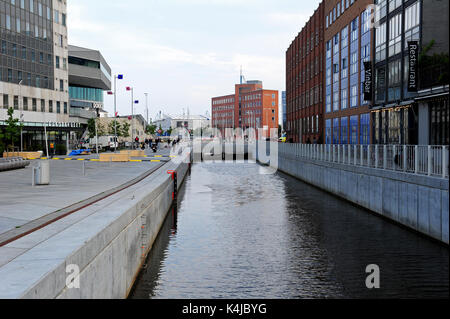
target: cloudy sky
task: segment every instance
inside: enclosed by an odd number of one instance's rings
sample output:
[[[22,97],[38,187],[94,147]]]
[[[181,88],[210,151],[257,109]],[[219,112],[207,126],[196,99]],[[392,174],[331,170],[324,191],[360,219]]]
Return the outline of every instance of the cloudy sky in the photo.
[[[182,114],[188,107],[190,114],[203,114],[207,111],[211,112],[211,97],[234,93],[234,84],[238,83],[241,64],[247,80],[262,80],[266,89],[285,90],[285,51],[317,7],[320,0],[133,0],[129,1],[109,0],[68,0],[68,35],[70,44],[100,50],[112,69],[113,74],[124,74],[125,79],[117,83],[118,110],[120,115],[131,114],[131,97],[124,87],[133,85],[136,99],[141,100],[135,112],[145,115],[145,92],[149,93],[149,117],[154,118],[159,111],[170,114]],[[113,99],[105,95],[105,109],[113,114]]]

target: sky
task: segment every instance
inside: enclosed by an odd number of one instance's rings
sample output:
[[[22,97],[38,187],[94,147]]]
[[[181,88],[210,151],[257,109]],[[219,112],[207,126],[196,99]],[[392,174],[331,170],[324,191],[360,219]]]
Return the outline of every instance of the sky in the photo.
[[[285,52],[319,4],[320,0],[132,0],[128,1],[110,0],[68,0],[68,44],[99,50],[110,66],[113,74],[124,74],[124,80],[117,80],[117,110],[120,115],[131,115],[131,94],[124,89],[128,86],[134,87],[134,99],[139,101],[134,112],[146,116],[146,105],[144,93],[148,93],[149,118],[154,119],[160,111],[166,114],[182,114],[188,110],[191,115],[211,113],[211,97],[232,94],[234,90],[234,84],[238,83],[241,65],[246,80],[262,80],[265,88],[281,91],[285,90]],[[114,108],[113,98],[105,94],[105,108],[112,116]]]

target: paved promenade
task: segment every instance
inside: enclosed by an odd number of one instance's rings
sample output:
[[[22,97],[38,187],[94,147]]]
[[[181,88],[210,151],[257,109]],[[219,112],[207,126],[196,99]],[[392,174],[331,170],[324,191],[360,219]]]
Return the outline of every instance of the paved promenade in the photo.
[[[105,163],[88,161],[84,163],[75,159],[94,159],[97,155],[74,157],[71,161],[63,159],[69,157],[58,157],[63,160],[54,160],[50,161],[51,175],[51,183],[47,186],[32,186],[32,167],[38,164],[34,160],[31,165],[25,169],[9,171],[0,173],[0,238],[6,233],[16,229],[18,233],[23,226],[50,214],[76,204],[124,184],[161,165],[161,163],[151,161],[155,160],[168,161],[169,149],[163,149],[155,153],[146,150],[147,158],[132,158],[143,162],[115,163]],[[83,175],[83,165],[85,165],[85,175]]]

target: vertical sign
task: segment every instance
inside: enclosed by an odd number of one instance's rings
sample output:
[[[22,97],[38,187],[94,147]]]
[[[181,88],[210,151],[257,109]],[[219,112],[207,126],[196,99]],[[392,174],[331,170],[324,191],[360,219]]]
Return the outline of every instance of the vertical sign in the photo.
[[[409,41],[408,43],[409,63],[408,84],[408,92],[417,92],[418,88],[417,81],[417,73],[418,51],[418,42],[416,41]]]
[[[369,60],[369,62],[364,62],[365,75],[364,86],[364,91],[363,89],[364,95],[364,100],[367,101],[372,101],[372,89],[373,85],[372,80],[372,64]]]

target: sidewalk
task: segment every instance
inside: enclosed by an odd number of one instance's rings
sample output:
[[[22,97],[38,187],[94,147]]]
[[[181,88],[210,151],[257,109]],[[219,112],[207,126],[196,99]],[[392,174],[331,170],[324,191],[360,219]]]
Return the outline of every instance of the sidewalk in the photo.
[[[32,167],[35,163],[24,169],[4,172],[0,173],[0,235],[14,229],[20,229],[21,226],[54,212],[75,204],[119,186],[139,176],[161,164],[156,162],[147,161],[143,162],[117,163],[84,162],[85,168],[85,176],[83,176],[83,161],[63,161],[54,160],[50,162],[51,172],[51,184],[47,186],[40,186],[32,187]],[[150,151],[146,152],[151,160],[154,155],[163,156],[169,156],[169,151],[164,149],[155,154]],[[75,158],[95,158],[95,155]]]

